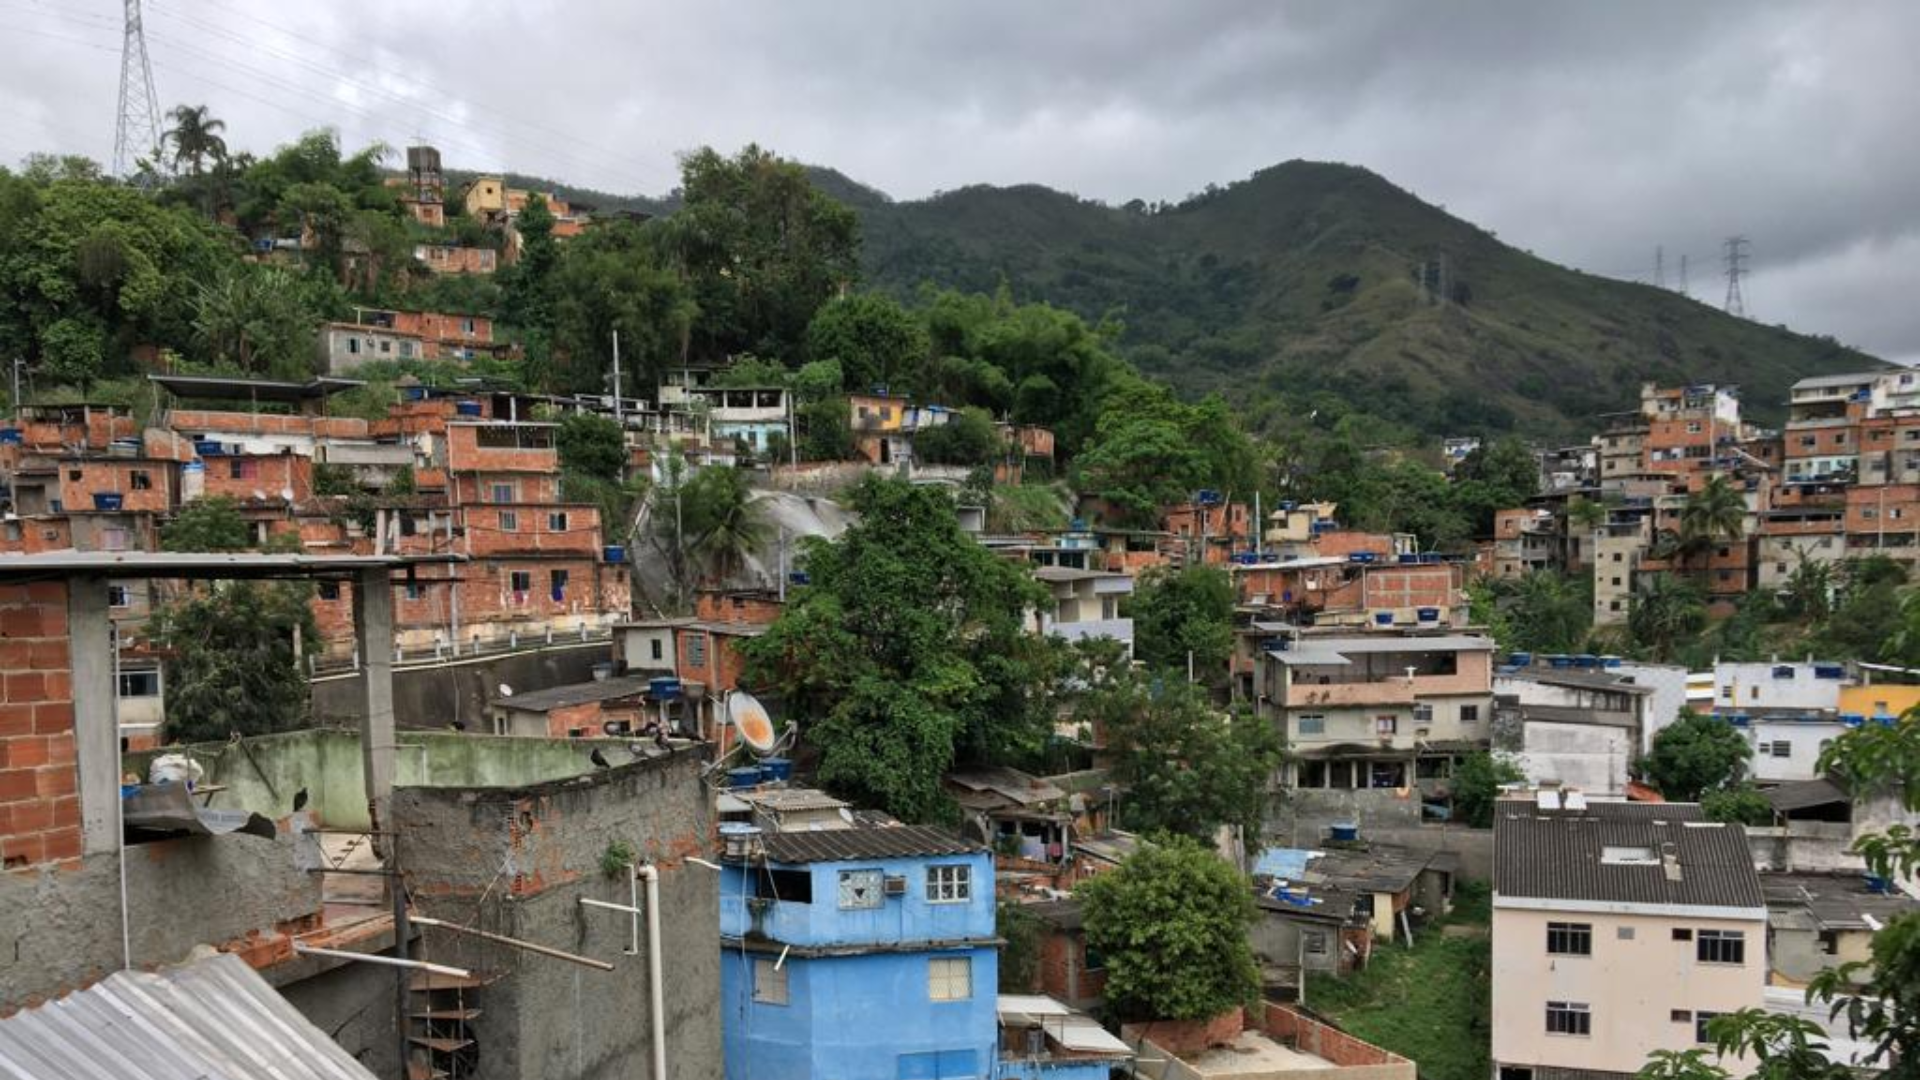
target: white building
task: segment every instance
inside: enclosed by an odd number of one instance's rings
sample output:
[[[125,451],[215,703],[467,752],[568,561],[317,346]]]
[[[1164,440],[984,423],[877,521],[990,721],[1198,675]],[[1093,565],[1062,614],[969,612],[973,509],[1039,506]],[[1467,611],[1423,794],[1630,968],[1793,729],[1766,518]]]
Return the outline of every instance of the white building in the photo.
[[[1121,642],[1131,657],[1134,637],[1133,621],[1119,614],[1121,598],[1133,593],[1134,581],[1128,574],[1069,568],[1062,566],[1041,566],[1034,569],[1034,575],[1052,594],[1052,607],[1044,607],[1036,613],[1038,632],[1044,635],[1058,635],[1070,641],[1104,637]]]
[[[1559,1080],[1633,1077],[1655,1050],[1682,1051],[1705,1047],[1708,1020],[1741,1009],[1762,1007],[1767,976],[1767,907],[1742,828],[1704,821],[1692,804],[1596,803],[1563,809],[1552,792],[1542,792],[1539,801],[1502,801],[1495,821],[1492,947],[1492,1051],[1498,1080]],[[1730,1061],[1736,1076],[1747,1069]]]

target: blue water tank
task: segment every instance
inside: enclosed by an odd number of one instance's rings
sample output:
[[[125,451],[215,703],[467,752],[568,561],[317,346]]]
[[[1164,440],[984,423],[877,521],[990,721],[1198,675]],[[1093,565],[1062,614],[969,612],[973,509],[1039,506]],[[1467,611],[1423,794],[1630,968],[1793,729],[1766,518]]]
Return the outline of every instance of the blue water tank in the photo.
[[[604,561],[613,564],[625,563],[626,559],[626,550],[624,546],[618,545],[608,545],[603,548]]]
[[[1550,667],[1556,669],[1566,669],[1573,666],[1573,660],[1571,656],[1560,654],[1555,654],[1546,658]]]
[[[1603,668],[1612,669],[1616,669],[1622,667],[1624,661],[1622,657],[1615,655],[1606,655],[1599,658]]]
[[[769,757],[762,760],[759,764],[759,769],[762,780],[769,782],[783,782],[789,780],[792,774],[792,763],[789,759],[781,757]]]
[[[1402,553],[1396,556],[1396,561],[1401,564],[1417,564],[1420,560],[1419,554],[1415,553]]]
[[[1509,663],[1516,667],[1527,667],[1531,665],[1533,661],[1533,654],[1529,652],[1517,651],[1509,654]]]
[[[803,586],[810,584],[810,574],[805,571],[793,571],[788,574],[788,581],[790,585]]]
[[[1416,619],[1421,622],[1437,622],[1440,617],[1440,609],[1431,607],[1416,609]]]
[[[657,701],[668,701],[677,700],[682,696],[683,690],[681,680],[676,677],[667,676],[653,678],[649,680],[648,696]]]
[[[1356,823],[1348,822],[1333,822],[1329,828],[1329,835],[1331,840],[1338,842],[1357,842],[1359,838],[1359,827]]]
[[[1070,519],[1068,530],[1072,532],[1083,532],[1087,530],[1087,524],[1086,519],[1078,517]]]
[[[463,400],[456,403],[456,414],[465,417],[478,417],[482,415],[481,404],[477,401]]]
[[[1387,626],[1391,626],[1395,620],[1392,612],[1375,612],[1374,620],[1377,625]]]
[[[1598,667],[1598,658],[1591,654],[1580,654],[1573,658],[1575,667],[1583,669],[1591,669]]]
[[[226,452],[225,445],[219,441],[211,440],[196,440],[194,444],[196,452],[200,457],[219,456],[224,456]]]
[[[0,428],[0,444],[18,445],[23,443],[24,434],[21,429],[13,427]]]
[[[94,492],[92,496],[94,508],[101,511],[117,511],[123,508],[123,497],[120,493],[112,492]]]
[[[759,784],[762,778],[761,769],[757,766],[744,766],[731,769],[728,772],[730,787],[737,789],[753,788]]]

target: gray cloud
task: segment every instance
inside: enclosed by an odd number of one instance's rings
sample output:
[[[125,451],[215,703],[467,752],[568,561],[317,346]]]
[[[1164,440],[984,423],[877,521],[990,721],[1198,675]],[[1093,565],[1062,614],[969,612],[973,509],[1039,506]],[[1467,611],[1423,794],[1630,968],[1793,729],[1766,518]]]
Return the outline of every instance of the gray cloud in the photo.
[[[1606,275],[1650,278],[1655,245],[1665,245],[1669,278],[1688,254],[1694,295],[1719,298],[1719,241],[1736,231],[1754,238],[1748,302],[1755,317],[1837,337],[1887,356],[1920,361],[1920,311],[1905,295],[1920,268],[1920,140],[1912,135],[1920,72],[1907,56],[1920,33],[1920,6],[1895,0],[1835,4],[1707,2],[1372,4],[1075,0],[950,4],[738,2],[729,4],[332,2],[289,5],[243,0],[147,0],[148,28],[161,100],[204,102],[229,121],[231,142],[262,152],[321,122],[337,125],[348,144],[429,138],[457,165],[543,173],[593,187],[658,193],[673,185],[676,151],[757,141],[908,198],[969,183],[1038,182],[1108,200],[1173,198],[1295,156],[1359,163],[1536,253]],[[0,159],[43,147],[108,157],[115,97],[119,6],[107,0],[0,0]]]

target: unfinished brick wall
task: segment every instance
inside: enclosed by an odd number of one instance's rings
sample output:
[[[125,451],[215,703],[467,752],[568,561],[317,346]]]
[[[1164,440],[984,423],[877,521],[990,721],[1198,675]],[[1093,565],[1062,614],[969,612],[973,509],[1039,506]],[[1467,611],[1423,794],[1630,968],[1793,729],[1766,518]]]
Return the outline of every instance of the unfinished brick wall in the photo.
[[[43,583],[0,586],[0,735],[0,860],[6,871],[79,858],[83,852],[67,627],[67,586],[59,582]]]
[[[1175,1056],[1185,1058],[1199,1055],[1210,1048],[1233,1042],[1245,1028],[1243,1009],[1235,1008],[1210,1019],[1186,1021],[1159,1020],[1148,1023],[1123,1025],[1121,1038],[1136,1044],[1142,1039],[1148,1039]]]
[[[776,594],[736,592],[708,589],[702,589],[696,595],[696,617],[707,621],[761,625],[770,625],[780,616],[784,604]]]
[[[208,497],[225,496],[246,502],[260,492],[269,498],[276,498],[291,489],[293,500],[300,501],[312,498],[312,458],[292,453],[272,455],[242,455],[218,457],[207,459],[204,492]]]
[[[1265,1032],[1276,1040],[1293,1046],[1302,1051],[1316,1055],[1336,1065],[1349,1068],[1370,1066],[1407,1065],[1408,1060],[1356,1038],[1285,1005],[1265,1003]]]
[[[178,487],[175,462],[132,459],[63,460],[59,465],[59,498],[67,512],[92,511],[95,507],[94,494],[116,494],[120,496],[122,509],[129,511],[167,512],[171,510]]]

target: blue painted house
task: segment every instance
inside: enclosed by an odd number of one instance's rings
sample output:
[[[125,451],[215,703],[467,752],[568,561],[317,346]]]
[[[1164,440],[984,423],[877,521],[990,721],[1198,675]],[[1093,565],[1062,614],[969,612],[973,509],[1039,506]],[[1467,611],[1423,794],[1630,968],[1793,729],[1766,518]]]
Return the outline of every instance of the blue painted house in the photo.
[[[722,1032],[728,1080],[949,1080],[990,1077],[996,1072],[998,966],[992,857],[986,847],[931,827],[897,826],[766,833],[735,841],[723,865],[720,895]]]

